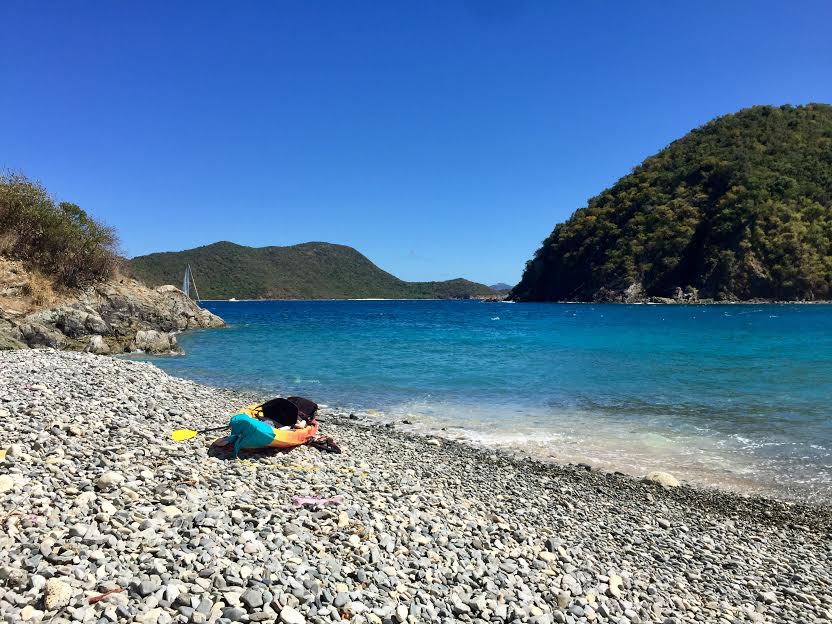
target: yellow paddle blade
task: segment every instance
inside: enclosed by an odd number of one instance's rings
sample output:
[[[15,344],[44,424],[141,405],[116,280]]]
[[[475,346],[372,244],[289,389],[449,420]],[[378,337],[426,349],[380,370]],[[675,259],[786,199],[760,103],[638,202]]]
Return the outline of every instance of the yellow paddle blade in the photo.
[[[195,437],[198,433],[197,431],[185,429],[180,429],[172,432],[171,436],[173,440],[178,442],[187,440]]]

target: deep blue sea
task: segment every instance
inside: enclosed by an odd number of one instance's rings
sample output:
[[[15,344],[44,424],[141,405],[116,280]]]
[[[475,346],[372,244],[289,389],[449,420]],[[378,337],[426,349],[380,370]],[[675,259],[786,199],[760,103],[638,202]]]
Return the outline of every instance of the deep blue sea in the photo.
[[[381,421],[411,419],[416,429],[446,429],[442,434],[481,445],[507,448],[560,462],[579,462],[640,475],[652,470],[665,470],[688,482],[815,502],[832,502],[832,305],[648,306],[484,303],[455,301],[204,302],[231,325],[228,329],[191,332],[179,337],[186,356],[154,358],[153,362],[172,374],[220,386],[259,390],[276,395],[298,394]]]

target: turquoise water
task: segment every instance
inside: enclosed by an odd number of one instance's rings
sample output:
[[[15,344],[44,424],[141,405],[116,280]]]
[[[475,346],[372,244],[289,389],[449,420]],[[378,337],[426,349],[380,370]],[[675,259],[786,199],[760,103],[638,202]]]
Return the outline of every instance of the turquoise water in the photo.
[[[209,302],[204,305],[228,321],[229,329],[193,332],[179,337],[187,356],[155,358],[154,362],[172,374],[217,385],[305,396],[379,420],[412,419],[414,428],[433,430],[480,445],[503,447],[562,462],[583,461],[604,469],[640,474],[662,469],[690,482],[811,501],[832,501],[832,421],[829,404],[832,390],[832,305],[630,306],[523,304],[422,301],[355,301],[269,302]]]

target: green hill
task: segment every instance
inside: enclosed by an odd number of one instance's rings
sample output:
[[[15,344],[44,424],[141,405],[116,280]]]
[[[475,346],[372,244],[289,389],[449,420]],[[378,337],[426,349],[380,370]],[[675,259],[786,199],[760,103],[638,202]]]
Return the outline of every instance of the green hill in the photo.
[[[352,247],[319,242],[311,242],[292,246],[253,248],[226,242],[217,243],[185,251],[156,253],[134,258],[129,262],[133,275],[150,285],[181,284],[185,266],[190,263],[201,297],[207,299],[257,299],[420,298],[464,298],[494,294],[487,286],[461,279],[438,282],[405,282],[382,270]]]
[[[785,300],[832,299],[832,105],[812,104],[804,106],[758,106],[720,117],[696,129],[649,158],[554,229],[527,265],[522,281],[512,290],[513,299],[539,301],[574,300],[623,300],[627,294],[668,297],[682,289],[700,296],[722,300],[774,299]]]

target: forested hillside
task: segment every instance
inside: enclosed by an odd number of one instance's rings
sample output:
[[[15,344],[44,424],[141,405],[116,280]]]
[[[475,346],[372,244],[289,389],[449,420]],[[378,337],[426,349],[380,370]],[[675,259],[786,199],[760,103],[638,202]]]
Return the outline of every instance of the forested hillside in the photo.
[[[527,265],[522,281],[512,290],[513,299],[542,301],[575,300],[621,301],[654,296],[666,298],[687,290],[689,296],[729,300],[767,299],[790,300],[832,299],[832,105],[814,104],[803,106],[758,106],[720,117],[696,129],[649,158],[554,229]]]
[[[185,251],[156,253],[131,259],[130,266],[135,276],[153,286],[164,284],[181,284],[185,266],[190,263],[201,298],[209,299],[245,298],[292,299],[354,298],[468,298],[480,295],[494,295],[487,286],[462,279],[436,282],[406,282],[382,270],[353,248],[329,243],[313,242],[291,246],[254,248],[227,242],[219,242]]]

